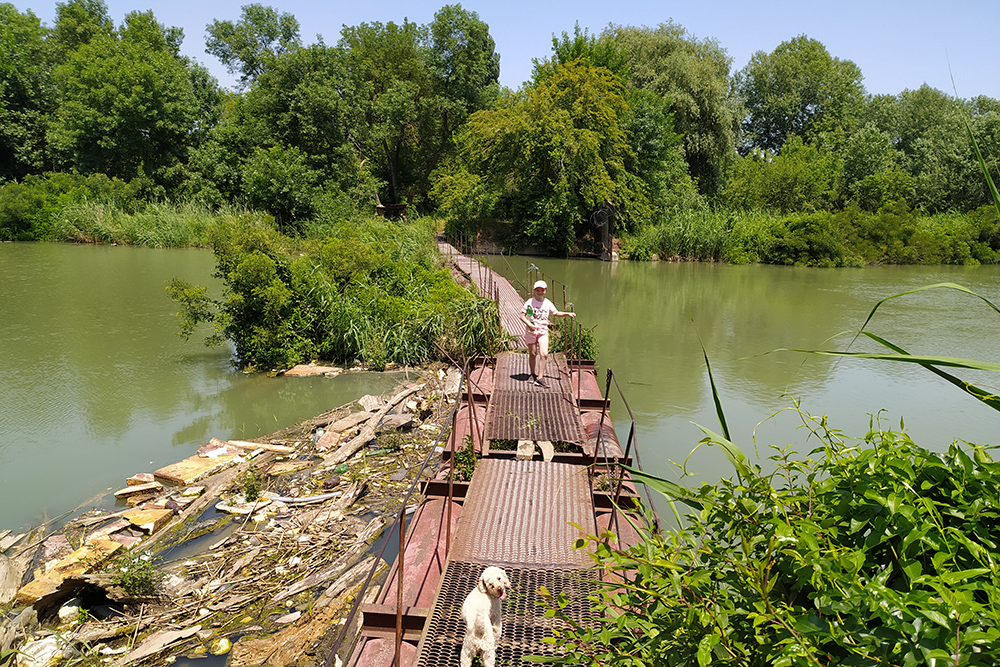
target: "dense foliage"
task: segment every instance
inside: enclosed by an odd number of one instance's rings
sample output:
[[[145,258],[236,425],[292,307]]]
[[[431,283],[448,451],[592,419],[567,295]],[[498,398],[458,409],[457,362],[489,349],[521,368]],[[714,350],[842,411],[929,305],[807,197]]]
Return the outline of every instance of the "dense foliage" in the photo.
[[[251,215],[229,216],[209,231],[224,292],[220,300],[209,296],[207,288],[173,280],[167,290],[181,306],[182,333],[190,336],[201,322],[212,322],[215,331],[207,341],[213,345],[228,340],[234,344],[238,364],[256,370],[283,370],[302,362],[318,359],[361,363],[380,370],[388,364],[412,364],[439,358],[465,359],[466,355],[495,353],[503,336],[495,306],[458,286],[440,261],[430,228],[423,222],[405,224],[379,220],[322,225],[310,230],[308,239],[295,240],[280,234],[270,220]]]
[[[592,596],[594,623],[582,626],[569,620],[556,639],[566,656],[549,662],[596,665],[995,665],[1000,651],[1000,597],[996,524],[1000,518],[1000,467],[986,448],[952,446],[942,455],[918,447],[906,434],[874,427],[861,442],[850,442],[820,419],[803,418],[820,445],[806,458],[784,448],[772,456],[773,472],[764,473],[730,449],[737,471],[735,478],[693,489],[648,477],[648,482],[693,509],[683,526],[660,532],[646,525],[638,545],[618,548],[604,536],[590,538],[608,583]],[[571,602],[552,591],[553,615]]]
[[[152,11],[132,11],[116,27],[103,0],[58,1],[52,26],[8,3],[0,3],[0,240],[67,239],[151,243],[204,243],[202,224],[158,212],[251,210],[273,217],[283,235],[302,236],[315,221],[372,213],[441,213],[452,233],[492,235],[506,247],[533,247],[552,254],[608,252],[608,230],[621,241],[622,256],[849,266],[885,262],[995,262],[998,248],[978,209],[995,203],[984,172],[995,180],[1000,149],[1000,101],[981,96],[963,100],[926,86],[892,95],[868,95],[860,68],[804,34],[791,38],[736,70],[723,45],[668,22],[652,27],[609,25],[597,35],[579,28],[553,36],[551,55],[536,59],[533,75],[517,92],[499,87],[500,58],[486,22],[460,5],[444,5],[425,26],[405,20],[345,25],[335,40],[304,43],[296,16],[258,3],[242,6],[239,17],[215,19],[207,28],[206,50],[239,77],[238,91],[223,91],[204,66],[180,54],[183,31],[158,23]],[[129,189],[125,207],[101,188],[92,196],[66,180],[97,176]],[[143,229],[160,219],[173,229],[120,232]],[[137,224],[133,217],[149,207],[156,213]]]

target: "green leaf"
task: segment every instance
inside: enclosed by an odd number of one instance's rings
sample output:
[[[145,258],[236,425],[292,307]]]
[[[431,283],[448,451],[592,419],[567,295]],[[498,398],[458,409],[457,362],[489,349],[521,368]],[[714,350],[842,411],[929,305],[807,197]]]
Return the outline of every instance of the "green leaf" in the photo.
[[[741,449],[729,440],[700,425],[694,424],[707,436],[705,440],[708,444],[720,447],[727,458],[741,476],[747,478],[754,476],[746,464],[747,458]]]
[[[707,635],[702,638],[698,645],[697,656],[698,663],[700,667],[705,667],[712,663],[712,650],[719,640],[718,634],[713,633]]]
[[[945,628],[950,629],[949,619],[941,613],[931,609],[921,608],[917,608],[915,611],[923,616]]]
[[[702,509],[702,502],[694,499],[698,495],[686,488],[676,483],[628,466],[620,466],[629,472],[635,482],[642,483],[664,495],[667,499],[680,501],[695,509]]]

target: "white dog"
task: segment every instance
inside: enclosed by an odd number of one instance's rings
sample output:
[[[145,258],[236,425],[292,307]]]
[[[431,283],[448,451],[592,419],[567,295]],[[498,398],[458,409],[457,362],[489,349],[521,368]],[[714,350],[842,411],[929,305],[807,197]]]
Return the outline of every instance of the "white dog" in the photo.
[[[510,582],[503,569],[491,565],[483,571],[476,587],[468,595],[463,603],[461,613],[466,626],[460,661],[461,667],[471,667],[473,657],[477,655],[481,656],[484,667],[494,667],[496,655],[502,632],[501,607],[500,601],[505,599]]]

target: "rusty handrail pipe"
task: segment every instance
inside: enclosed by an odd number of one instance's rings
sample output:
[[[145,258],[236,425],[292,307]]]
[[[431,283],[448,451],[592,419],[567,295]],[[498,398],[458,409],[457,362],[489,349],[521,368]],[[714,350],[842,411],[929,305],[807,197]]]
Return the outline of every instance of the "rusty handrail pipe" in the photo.
[[[331,667],[335,662],[336,656],[342,645],[348,630],[356,616],[360,607],[361,601],[377,570],[389,540],[384,542],[356,598],[340,632],[324,663],[324,667]],[[428,452],[417,473],[401,505],[395,521],[390,531],[398,524],[400,533],[400,558],[402,557],[405,531],[405,514],[408,502],[412,495],[414,490],[420,483],[422,474],[448,427],[446,422],[436,438],[429,447]],[[397,604],[397,636],[401,638],[401,604]],[[402,560],[397,570],[398,590],[402,591]],[[399,665],[399,651],[402,645],[398,645],[394,664]],[[453,419],[461,402],[457,401],[453,413]]]
[[[604,395],[605,400],[598,427],[597,441],[592,466],[596,466],[598,456],[602,448],[603,430],[604,421],[607,415],[607,407],[610,402],[610,390],[613,381],[616,389],[628,413],[630,420],[630,427],[623,459],[627,461],[632,450],[634,442],[636,466],[639,470],[643,470],[641,461],[635,428],[636,422],[631,409],[618,382],[613,369],[608,369],[606,379],[606,387]],[[624,480],[624,471],[620,471],[618,482],[614,497],[614,507],[617,508]],[[647,487],[645,491],[649,509],[653,512],[654,526],[659,527],[659,518]],[[613,509],[613,520],[617,520],[617,509]]]
[[[643,470],[637,439],[635,432],[635,419],[630,407],[621,389],[613,370],[609,369],[609,373],[614,382],[620,397],[628,412],[631,422],[629,438],[624,457],[628,460],[631,447],[635,442],[635,450],[634,454],[637,468],[641,471]],[[653,512],[654,520],[654,525],[659,528],[659,518],[654,506],[652,500],[648,487],[644,485],[646,495],[650,510]],[[616,493],[615,502],[617,503],[623,481],[623,474],[619,481],[618,491]]]

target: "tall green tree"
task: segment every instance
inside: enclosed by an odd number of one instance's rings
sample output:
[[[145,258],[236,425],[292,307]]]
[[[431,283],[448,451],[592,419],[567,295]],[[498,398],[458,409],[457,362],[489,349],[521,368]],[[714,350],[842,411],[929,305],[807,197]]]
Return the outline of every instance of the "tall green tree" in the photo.
[[[627,57],[629,86],[652,91],[669,101],[675,131],[683,136],[683,151],[691,173],[702,193],[714,194],[722,187],[725,168],[734,152],[741,114],[737,101],[730,94],[730,72],[731,58],[715,40],[701,40],[689,35],[684,28],[668,21],[655,28],[610,26],[602,33],[601,40],[615,44]]]
[[[60,62],[66,59],[75,50],[100,36],[109,37],[114,33],[114,26],[104,0],[67,0],[67,2],[56,4],[55,21],[48,42],[52,48],[56,60]]]
[[[894,145],[904,157],[903,166],[914,182],[913,205],[923,210],[934,212],[953,210],[969,211],[990,202],[991,198],[983,179],[969,136],[970,128],[985,155],[995,160],[1000,151],[997,141],[996,124],[999,117],[987,101],[965,102],[925,84],[916,90],[905,90],[890,100],[886,100],[880,118],[886,131],[893,137]]]
[[[431,113],[433,109],[434,85],[426,58],[425,39],[426,29],[405,20],[402,24],[373,22],[344,28],[339,46],[344,50],[348,76],[345,88],[348,101],[355,109],[350,138],[364,162],[371,165],[371,172],[389,185],[383,194],[388,203],[398,204],[406,201],[424,176],[423,161],[424,141],[433,130],[436,115]]]
[[[754,54],[746,67],[736,76],[736,86],[746,106],[746,116],[743,122],[744,140],[740,150],[744,155],[756,148],[772,152],[780,151],[786,140],[794,134],[807,142],[825,141],[837,148],[856,127],[865,102],[861,70],[853,62],[832,57],[821,42],[802,35],[779,45],[770,55],[761,51]]]
[[[636,159],[623,124],[629,113],[621,81],[607,70],[573,62],[566,65],[543,65],[552,68],[537,85],[507,97],[493,109],[476,112],[458,134],[460,152],[457,160],[440,173],[434,192],[448,214],[480,219],[496,217],[515,221],[522,242],[532,243],[558,255],[566,253],[574,242],[578,231],[593,210],[609,203],[618,208],[622,222],[644,216],[648,207],[645,184],[625,167]]]
[[[426,163],[428,172],[436,166],[438,159],[450,149],[452,131],[466,121],[470,113],[490,106],[499,96],[500,55],[495,51],[495,43],[489,31],[489,26],[481,20],[476,12],[470,12],[457,4],[444,6],[437,12],[428,28],[426,58],[433,84],[440,123],[438,133],[439,147]]]
[[[170,171],[184,160],[189,136],[198,117],[198,107],[186,61],[177,55],[181,34],[177,29],[165,28],[156,22],[151,12],[131,12],[115,36],[100,35],[73,51],[64,63],[55,69],[54,75],[58,97],[58,108],[52,119],[49,136],[52,150],[62,166],[76,169],[83,173],[101,172],[109,176],[130,179],[141,175],[152,176],[165,186]]]
[[[892,134],[880,129],[873,123],[868,123],[848,139],[842,150],[844,183],[848,196],[864,210],[875,211],[893,202],[912,203],[913,180],[904,168],[905,156],[894,146]]]
[[[11,3],[1,3],[0,8],[0,180],[17,179],[43,168],[46,151],[45,128],[52,106],[49,59],[45,41],[48,32],[37,17],[29,11],[22,14]]]
[[[582,31],[577,21],[572,37],[565,31],[558,38],[553,35],[552,42],[552,50],[553,54],[551,59],[535,59],[532,80],[536,82],[552,71],[546,65],[551,62],[564,65],[577,60],[589,66],[606,68],[620,78],[627,85],[630,66],[627,56],[622,48],[612,40],[600,39],[595,35],[591,35],[585,27]]]
[[[242,6],[241,18],[238,22],[216,20],[207,26],[206,52],[218,58],[232,74],[239,74],[243,85],[247,85],[257,78],[268,66],[275,56],[286,53],[300,45],[299,23],[291,13],[279,13],[274,8],[255,3]]]

